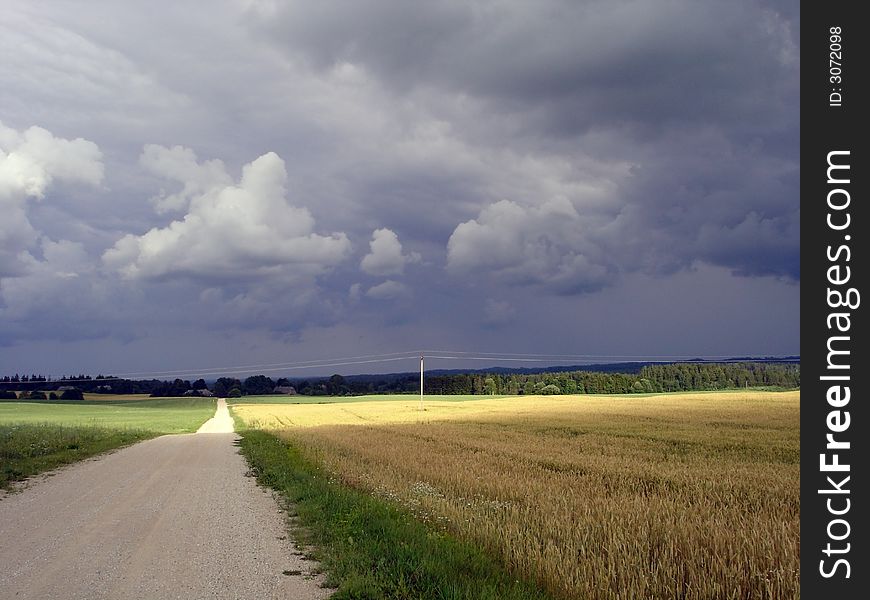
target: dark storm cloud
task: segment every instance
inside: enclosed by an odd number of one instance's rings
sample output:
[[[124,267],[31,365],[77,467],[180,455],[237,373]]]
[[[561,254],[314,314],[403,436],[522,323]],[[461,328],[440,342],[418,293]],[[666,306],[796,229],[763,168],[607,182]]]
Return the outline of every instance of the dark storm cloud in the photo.
[[[438,87],[493,99],[505,108],[546,113],[547,119],[573,130],[614,123],[655,123],[741,117],[759,123],[778,110],[779,96],[765,101],[765,92],[773,87],[796,84],[796,71],[782,68],[797,61],[796,26],[775,9],[753,2],[708,1],[616,2],[607,1],[475,2],[462,1],[412,4],[398,0],[367,0],[350,4],[336,1],[253,4],[252,19],[258,28],[323,69],[343,61],[366,66],[384,83],[404,92],[414,88]]]
[[[356,64],[402,97],[425,98],[432,91],[475,98],[475,114],[452,116],[454,136],[485,154],[504,144],[519,152],[546,152],[554,159],[591,155],[631,164],[630,174],[618,180],[607,202],[618,216],[610,223],[588,218],[589,206],[583,194],[567,195],[578,209],[576,236],[554,236],[533,227],[516,235],[519,246],[545,238],[554,257],[530,265],[528,275],[508,279],[546,283],[565,277],[565,266],[592,237],[603,254],[590,272],[640,270],[670,272],[699,260],[729,267],[739,274],[799,276],[797,174],[798,62],[796,13],[788,3],[666,1],[662,2],[444,2],[413,6],[394,0],[369,0],[348,5],[333,2],[254,5],[250,15],[255,27],[322,70],[344,63]],[[501,157],[488,165],[490,172],[468,179],[462,190],[433,163],[425,174],[396,166],[371,173],[369,187],[386,189],[374,206],[390,204],[390,195],[400,195],[416,215],[440,195],[442,204],[471,196],[471,201],[457,205],[484,207],[502,199],[517,200],[531,211],[552,199],[544,195],[500,194],[490,186],[498,169],[516,171],[515,157]],[[578,281],[558,289],[594,290],[611,280],[568,269]],[[470,215],[455,211],[432,213],[433,228],[452,214],[465,222]],[[437,116],[451,113],[430,104],[426,107]],[[491,266],[484,257],[477,266],[489,270]],[[489,124],[484,130],[474,127],[481,120]],[[588,180],[589,171],[574,175]],[[509,129],[497,126],[511,120]]]
[[[795,307],[799,274],[798,129],[798,3],[667,0],[639,2],[511,1],[221,2],[204,14],[197,2],[178,2],[158,10],[134,3],[96,0],[89,4],[13,2],[0,27],[0,50],[17,58],[0,63],[0,119],[8,132],[0,147],[0,185],[0,197],[21,227],[0,224],[0,345],[32,339],[108,338],[153,349],[140,340],[211,331],[216,341],[244,331],[253,355],[274,351],[286,338],[323,351],[345,342],[361,351],[405,348],[411,339],[467,345],[478,340],[506,348],[542,334],[580,338],[595,318],[576,319],[578,307],[605,312],[607,302],[673,324],[680,315],[645,298],[673,284],[686,291],[693,280]],[[19,185],[25,172],[12,142],[36,124],[55,140],[80,140],[71,161],[98,155],[105,176],[76,182],[71,174],[47,170],[36,196]],[[745,305],[744,299],[723,292],[717,311]],[[783,331],[796,329],[786,310],[774,320]],[[204,343],[196,345],[215,359],[229,351]],[[638,336],[626,329],[612,343],[635,344]],[[51,155],[30,154],[34,165],[53,165]],[[722,350],[740,345],[722,337]],[[577,321],[570,332],[555,324]],[[630,306],[615,300],[630,293]]]
[[[700,260],[731,268],[744,275],[782,275],[799,279],[799,178],[796,159],[768,154],[762,144],[741,144],[728,139],[727,133],[715,130],[700,130],[676,135],[665,144],[670,152],[658,155],[655,147],[647,147],[647,155],[639,159],[630,176],[622,182],[620,193],[626,201],[625,208],[614,223],[628,263],[639,261],[652,250],[658,257],[648,267],[670,271]]]

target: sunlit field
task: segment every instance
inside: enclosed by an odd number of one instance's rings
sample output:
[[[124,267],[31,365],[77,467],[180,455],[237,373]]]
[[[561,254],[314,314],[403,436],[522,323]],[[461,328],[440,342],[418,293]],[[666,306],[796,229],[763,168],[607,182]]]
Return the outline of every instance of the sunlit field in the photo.
[[[135,398],[128,400],[101,398],[95,401],[8,401],[0,402],[0,424],[46,424],[70,426],[95,426],[119,429],[135,429],[163,433],[182,433],[195,432],[198,427],[214,414],[216,402],[213,398]]]
[[[385,402],[416,403],[415,407],[419,408],[419,394],[378,394],[376,395],[348,396],[317,396],[295,395],[279,395],[247,396],[239,398],[228,398],[227,402],[231,405],[254,404],[335,404]],[[499,395],[486,396],[476,395],[426,395],[426,406],[433,401],[441,404],[506,398],[511,396]]]
[[[645,396],[535,396],[453,402],[428,397],[421,413],[418,398],[298,405],[236,404],[232,411],[251,426],[275,430],[348,484],[411,508],[420,518],[474,542],[501,558],[512,570],[529,575],[554,594],[566,598],[799,598],[799,392],[723,392]]]

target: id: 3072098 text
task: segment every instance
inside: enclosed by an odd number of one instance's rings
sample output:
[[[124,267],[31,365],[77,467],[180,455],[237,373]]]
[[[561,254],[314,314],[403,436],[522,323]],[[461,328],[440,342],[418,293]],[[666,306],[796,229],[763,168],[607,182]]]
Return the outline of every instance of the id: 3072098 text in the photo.
[[[829,106],[834,107],[841,107],[843,98],[843,44],[842,27],[838,26],[829,27],[829,81],[830,85]]]

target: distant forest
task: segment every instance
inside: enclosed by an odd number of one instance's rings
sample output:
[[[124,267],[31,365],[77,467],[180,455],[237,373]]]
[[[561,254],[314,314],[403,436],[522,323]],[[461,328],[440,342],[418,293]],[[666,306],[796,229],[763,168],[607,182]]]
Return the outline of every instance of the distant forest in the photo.
[[[430,377],[424,384],[424,391],[433,394],[563,394],[586,393],[592,394],[697,391],[752,387],[800,388],[800,366],[795,364],[748,363],[679,363],[643,366],[638,373],[576,371],[555,373],[521,374],[461,374]]]
[[[575,371],[530,373],[500,372],[443,373],[427,375],[424,380],[425,394],[499,395],[599,393],[641,393],[713,390],[754,387],[800,388],[800,364],[740,362],[736,363],[683,363],[647,365],[632,373],[580,370]],[[419,392],[419,374],[340,376],[304,379],[272,378],[258,374],[242,380],[225,376],[209,383],[202,379],[194,381],[131,380],[99,376],[95,378],[83,375],[51,381],[41,376],[7,376],[0,379],[0,398],[12,398],[11,391],[32,392],[74,388],[83,392],[113,394],[149,394],[153,396],[215,395],[228,397],[293,393],[316,396],[411,393]]]

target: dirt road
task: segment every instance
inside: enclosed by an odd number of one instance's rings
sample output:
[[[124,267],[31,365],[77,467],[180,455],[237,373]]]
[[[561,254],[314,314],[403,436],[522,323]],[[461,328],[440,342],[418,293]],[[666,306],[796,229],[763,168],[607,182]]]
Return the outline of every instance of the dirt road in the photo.
[[[317,565],[300,559],[287,539],[284,522],[273,497],[245,475],[248,467],[234,445],[235,437],[225,403],[221,400],[217,415],[195,434],[168,436],[146,441],[103,457],[75,465],[0,501],[0,598],[67,599],[218,598],[222,599],[279,598],[302,599],[325,598],[329,593],[319,587],[319,579],[305,577]]]

